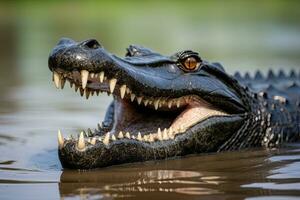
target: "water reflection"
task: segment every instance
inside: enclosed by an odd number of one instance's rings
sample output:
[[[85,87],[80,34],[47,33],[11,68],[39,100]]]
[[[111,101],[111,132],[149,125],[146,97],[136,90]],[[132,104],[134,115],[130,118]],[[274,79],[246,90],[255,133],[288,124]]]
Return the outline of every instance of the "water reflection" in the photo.
[[[179,198],[190,199],[201,196],[214,199],[243,199],[247,197],[283,195],[300,195],[299,185],[300,179],[297,175],[294,179],[290,179],[290,173],[297,172],[300,166],[298,160],[299,152],[294,147],[289,149],[278,151],[256,151],[236,152],[213,155],[191,157],[175,160],[141,163],[118,166],[99,170],[87,171],[64,170],[60,178],[59,189],[61,197],[78,197],[82,199],[107,199],[114,198],[149,199]],[[289,159],[288,163],[284,162]],[[281,174],[280,178],[276,177]],[[277,157],[281,157],[280,161]]]
[[[59,186],[60,192],[62,197],[69,196],[78,195],[81,197],[87,198],[92,196],[103,197],[138,197],[150,195],[164,195],[161,193],[166,193],[190,195],[209,195],[219,193],[218,189],[213,189],[206,186],[218,184],[219,177],[204,176],[202,173],[194,171],[170,170],[146,170],[150,167],[145,166],[135,171],[127,171],[130,169],[119,171],[101,170],[97,171],[79,172],[71,171],[67,170],[62,173]]]

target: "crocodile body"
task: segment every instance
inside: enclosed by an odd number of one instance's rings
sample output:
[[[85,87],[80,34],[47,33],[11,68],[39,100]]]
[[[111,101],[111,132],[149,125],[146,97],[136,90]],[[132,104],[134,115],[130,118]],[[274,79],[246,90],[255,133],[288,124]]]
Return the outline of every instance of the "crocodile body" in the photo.
[[[233,76],[227,74],[221,64],[208,62],[202,59],[197,52],[189,51],[183,51],[170,56],[164,56],[149,49],[139,46],[130,45],[124,58],[118,57],[106,51],[97,41],[92,39],[79,42],[63,38],[51,52],[49,58],[49,68],[53,73],[53,77],[56,87],[63,88],[66,81],[70,81],[71,87],[75,85],[75,90],[88,98],[94,95],[105,92],[112,95],[114,99],[107,109],[105,118],[95,131],[88,130],[79,134],[78,138],[64,139],[60,131],[58,135],[59,146],[58,151],[60,160],[64,168],[90,169],[125,163],[169,158],[190,154],[237,150],[255,147],[278,147],[287,142],[295,142],[300,140],[300,75],[293,71],[288,75],[281,71],[275,75],[271,70],[265,78],[259,71],[253,78],[248,74],[242,76],[238,73]]]

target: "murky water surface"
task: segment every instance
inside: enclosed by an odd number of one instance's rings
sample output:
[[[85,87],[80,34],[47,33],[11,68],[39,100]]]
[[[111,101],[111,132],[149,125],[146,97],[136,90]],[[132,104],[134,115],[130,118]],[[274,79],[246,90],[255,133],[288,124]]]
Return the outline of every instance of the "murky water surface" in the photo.
[[[295,1],[287,3],[276,1],[258,4],[250,2],[245,5],[237,1],[233,4],[218,4],[207,0],[200,3],[195,1],[191,4],[159,2],[145,5],[137,2],[133,4],[123,3],[69,3],[55,4],[47,3],[38,5],[21,1],[12,7],[4,4],[0,6],[0,165],[0,199],[154,199],[300,199],[300,143],[273,150],[255,149],[247,151],[202,155],[193,155],[172,160],[129,164],[89,171],[63,170],[57,156],[57,130],[61,129],[64,135],[77,133],[81,130],[95,127],[103,118],[106,107],[111,100],[108,96],[95,97],[85,101],[67,85],[65,90],[56,90],[51,80],[51,74],[47,68],[48,53],[60,37],[67,36],[80,40],[92,37],[98,39],[108,50],[120,55],[124,54],[126,46],[132,43],[145,45],[165,54],[171,54],[183,49],[193,49],[200,52],[204,59],[223,62],[227,71],[232,72],[237,70],[254,72],[256,68],[265,72],[268,68],[279,69],[299,69],[300,51],[299,5]],[[147,7],[151,12],[143,10]]]

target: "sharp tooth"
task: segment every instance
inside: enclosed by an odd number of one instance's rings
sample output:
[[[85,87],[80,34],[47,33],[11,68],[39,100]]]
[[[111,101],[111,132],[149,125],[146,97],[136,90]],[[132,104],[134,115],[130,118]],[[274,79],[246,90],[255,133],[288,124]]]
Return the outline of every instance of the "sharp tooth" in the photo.
[[[159,140],[162,140],[163,137],[162,136],[161,129],[159,127],[158,130],[157,136]]]
[[[128,132],[126,132],[125,137],[129,139],[130,139],[130,133]]]
[[[168,108],[171,108],[172,106],[172,100],[168,101]]]
[[[160,100],[158,99],[154,101],[154,105],[156,111],[157,110],[159,105]]]
[[[61,88],[61,79],[60,75],[56,72],[53,73],[53,78],[55,85],[57,89]]]
[[[176,103],[178,109],[180,106],[180,99],[178,99]]]
[[[63,89],[65,85],[66,79],[65,78],[61,78],[61,89]]]
[[[154,138],[152,134],[150,134],[149,137],[149,142],[153,142],[154,140]]]
[[[58,130],[58,140],[59,148],[62,148],[64,144],[64,139],[60,130]]]
[[[81,150],[85,148],[84,134],[82,131],[79,137],[78,144],[77,146],[78,148],[79,149]]]
[[[136,139],[134,135],[131,136],[132,139]]]
[[[103,143],[106,145],[110,144],[109,143],[110,136],[110,132],[108,132],[105,136],[103,140]]]
[[[74,87],[73,86],[73,82],[69,82],[70,84],[70,88]]]
[[[99,80],[101,84],[104,80],[104,72],[103,71],[99,73]]]
[[[120,88],[120,95],[122,99],[124,98],[126,90],[126,85],[122,85]]]
[[[132,103],[133,102],[135,98],[135,94],[132,93],[130,98],[131,98]]]
[[[90,91],[86,89],[85,88],[86,99],[88,99],[90,94]]]
[[[87,84],[89,73],[87,70],[81,70],[81,75],[82,87],[84,90]]]
[[[167,129],[165,128],[163,132],[163,140],[168,140],[169,138],[167,133]]]
[[[143,101],[145,106],[147,106],[147,105],[149,102],[149,100],[147,99]]]
[[[113,133],[111,138],[114,142],[116,139],[116,138],[114,134]]]
[[[138,133],[137,140],[142,141],[141,133],[139,131]]]
[[[124,138],[124,136],[121,130],[118,135],[119,140],[120,139]]]
[[[126,94],[130,94],[131,92],[129,88],[126,88]]]
[[[75,84],[75,92],[77,92],[79,87]]]
[[[95,145],[96,141],[96,137],[93,137],[90,143],[93,145]]]
[[[144,141],[148,141],[147,135],[144,135],[143,138]]]
[[[95,74],[94,73],[90,73],[90,77],[93,78],[94,78]]]
[[[83,96],[84,94],[84,89],[80,88],[80,95]]]
[[[139,105],[140,105],[143,97],[137,97],[137,101]]]
[[[173,128],[171,126],[169,129],[169,135],[172,135],[173,133]]]
[[[98,73],[95,73],[94,77],[96,78],[100,75]]]
[[[101,126],[98,122],[97,127],[98,125],[98,127],[99,132],[102,128],[102,124]]]
[[[114,78],[110,80],[109,83],[110,89],[110,93],[114,93],[113,92],[115,88],[116,82],[117,84],[117,79],[114,79]]]

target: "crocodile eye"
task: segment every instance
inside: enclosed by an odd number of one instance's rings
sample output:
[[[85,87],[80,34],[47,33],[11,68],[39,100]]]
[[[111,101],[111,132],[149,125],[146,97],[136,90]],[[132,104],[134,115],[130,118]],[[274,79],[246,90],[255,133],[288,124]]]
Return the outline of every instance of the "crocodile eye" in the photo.
[[[183,65],[185,71],[194,71],[198,69],[201,63],[201,60],[200,60],[195,57],[191,56],[192,57],[187,57],[186,59],[182,61],[182,65]]]

